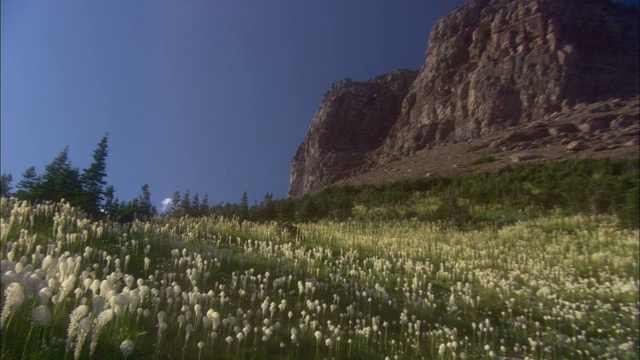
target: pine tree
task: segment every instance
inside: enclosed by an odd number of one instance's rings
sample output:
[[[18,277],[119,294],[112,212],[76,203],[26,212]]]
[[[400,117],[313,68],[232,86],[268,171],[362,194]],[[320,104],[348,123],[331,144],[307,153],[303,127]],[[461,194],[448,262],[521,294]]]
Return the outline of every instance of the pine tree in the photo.
[[[83,193],[79,170],[77,167],[73,167],[68,157],[68,145],[60,153],[51,163],[46,166],[40,182],[37,182],[35,188],[30,192],[34,194],[34,199],[58,202],[64,199],[73,205],[80,205]]]
[[[201,212],[205,215],[207,215],[209,212],[209,207],[208,202],[209,198],[208,193],[205,193],[203,197],[203,199],[201,203]]]
[[[191,200],[190,191],[191,190],[187,189],[183,196],[181,202],[180,200],[180,205],[181,215],[188,215],[191,209]]]
[[[151,202],[151,196],[148,183],[145,183],[141,188],[141,194],[139,197],[139,204],[140,208],[139,213],[140,216],[148,217],[156,215],[157,211],[155,207]]]
[[[177,216],[181,215],[178,212],[180,208],[181,197],[180,192],[179,190],[176,190],[173,195],[171,203],[170,212]]]
[[[200,211],[200,204],[199,195],[197,192],[193,197],[193,199],[191,203],[191,215],[196,216],[200,216],[202,215]]]
[[[239,212],[238,216],[243,220],[248,218],[249,213],[248,212],[249,209],[248,204],[248,196],[246,191],[244,191],[240,202]]]
[[[13,180],[12,175],[9,173],[2,173],[0,176],[0,196],[5,197],[10,197],[11,195],[12,185],[11,185]]]
[[[94,151],[93,157],[94,161],[88,168],[84,170],[80,179],[84,191],[83,208],[90,214],[95,217],[99,216],[101,212],[101,206],[104,199],[105,192],[104,187],[106,184],[105,177],[107,176],[106,171],[106,158],[108,154],[107,147],[107,135],[105,135],[98,144],[97,148]]]
[[[32,166],[25,170],[25,171],[22,175],[23,178],[17,185],[18,192],[16,194],[20,199],[27,200],[34,200],[33,192],[39,180],[34,166]]]
[[[276,213],[276,209],[273,200],[273,194],[268,192],[267,192],[264,199],[261,204],[261,215],[262,219],[267,221],[274,220],[275,220],[277,214]]]
[[[111,216],[115,215],[117,212],[118,204],[118,200],[114,199],[115,193],[114,186],[110,185],[105,188],[105,199],[103,208],[106,215]]]

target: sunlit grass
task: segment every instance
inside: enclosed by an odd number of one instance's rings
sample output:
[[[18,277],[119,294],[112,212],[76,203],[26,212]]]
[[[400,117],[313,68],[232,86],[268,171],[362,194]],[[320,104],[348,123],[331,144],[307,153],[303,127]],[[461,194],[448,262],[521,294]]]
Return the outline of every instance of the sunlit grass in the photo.
[[[501,226],[458,227],[444,221],[377,221],[325,222],[299,224],[300,235],[291,236],[274,223],[259,224],[218,218],[157,218],[125,224],[88,221],[81,212],[65,204],[42,204],[31,206],[13,199],[2,199],[0,250],[2,281],[2,359],[140,358],[235,359],[351,358],[355,359],[456,358],[494,358],[503,357],[545,359],[601,358],[638,359],[638,266],[640,250],[637,230],[622,230],[614,216],[566,216],[557,212]]]

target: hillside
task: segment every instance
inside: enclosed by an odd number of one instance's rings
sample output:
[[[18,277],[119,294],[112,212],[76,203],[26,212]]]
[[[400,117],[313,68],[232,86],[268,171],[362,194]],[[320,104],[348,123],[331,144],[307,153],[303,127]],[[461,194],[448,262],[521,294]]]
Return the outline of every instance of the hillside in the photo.
[[[616,217],[605,214],[565,214],[561,210],[504,224],[490,223],[466,230],[446,220],[427,222],[418,219],[329,221],[299,223],[295,235],[273,222],[259,223],[219,217],[162,216],[126,224],[90,220],[76,208],[60,203],[31,204],[13,199],[0,198],[1,305],[2,359],[77,359],[98,358],[121,359],[332,359],[557,358],[637,359],[638,355],[638,229],[624,230]],[[369,206],[354,209],[368,212],[367,219],[377,210]],[[514,211],[528,215],[526,206]]]

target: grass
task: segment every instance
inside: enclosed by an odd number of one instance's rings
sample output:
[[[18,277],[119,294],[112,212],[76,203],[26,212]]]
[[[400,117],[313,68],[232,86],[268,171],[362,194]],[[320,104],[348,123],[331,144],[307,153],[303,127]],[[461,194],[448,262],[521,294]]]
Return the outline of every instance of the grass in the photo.
[[[485,155],[473,160],[472,160],[470,164],[473,165],[477,165],[489,163],[497,161],[497,159],[492,155]]]
[[[258,223],[214,216],[198,218],[155,217],[146,222],[121,223],[88,221],[83,213],[65,204],[32,204],[2,198],[0,247],[3,315],[1,358],[5,359],[125,358],[120,346],[129,339],[135,345],[129,358],[153,359],[172,358],[284,359],[303,358],[490,358],[494,356],[553,359],[584,358],[637,358],[639,317],[638,268],[640,250],[638,229],[625,227],[615,214],[577,214],[564,209],[514,208],[504,205],[480,205],[467,198],[452,201],[425,191],[413,202],[390,209],[361,204],[354,207],[352,218],[346,221],[325,220],[296,223],[300,235],[291,235],[275,222]],[[104,311],[114,311],[114,318],[101,329],[93,357],[89,350],[95,328],[91,327],[85,342],[78,348],[78,335],[69,336],[70,314],[84,303],[89,307],[85,317],[92,325]],[[51,313],[51,324],[42,326],[31,314],[41,304]],[[17,306],[8,306],[14,297],[7,290],[11,284],[21,284],[23,299]],[[384,216],[387,211],[400,212],[414,210],[413,217]]]

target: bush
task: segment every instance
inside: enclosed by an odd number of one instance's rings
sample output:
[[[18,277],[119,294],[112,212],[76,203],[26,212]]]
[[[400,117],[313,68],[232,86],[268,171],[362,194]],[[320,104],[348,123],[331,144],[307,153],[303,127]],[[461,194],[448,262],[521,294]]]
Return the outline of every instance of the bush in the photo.
[[[492,155],[485,155],[472,161],[471,162],[470,164],[473,165],[477,165],[494,162],[498,160]]]

